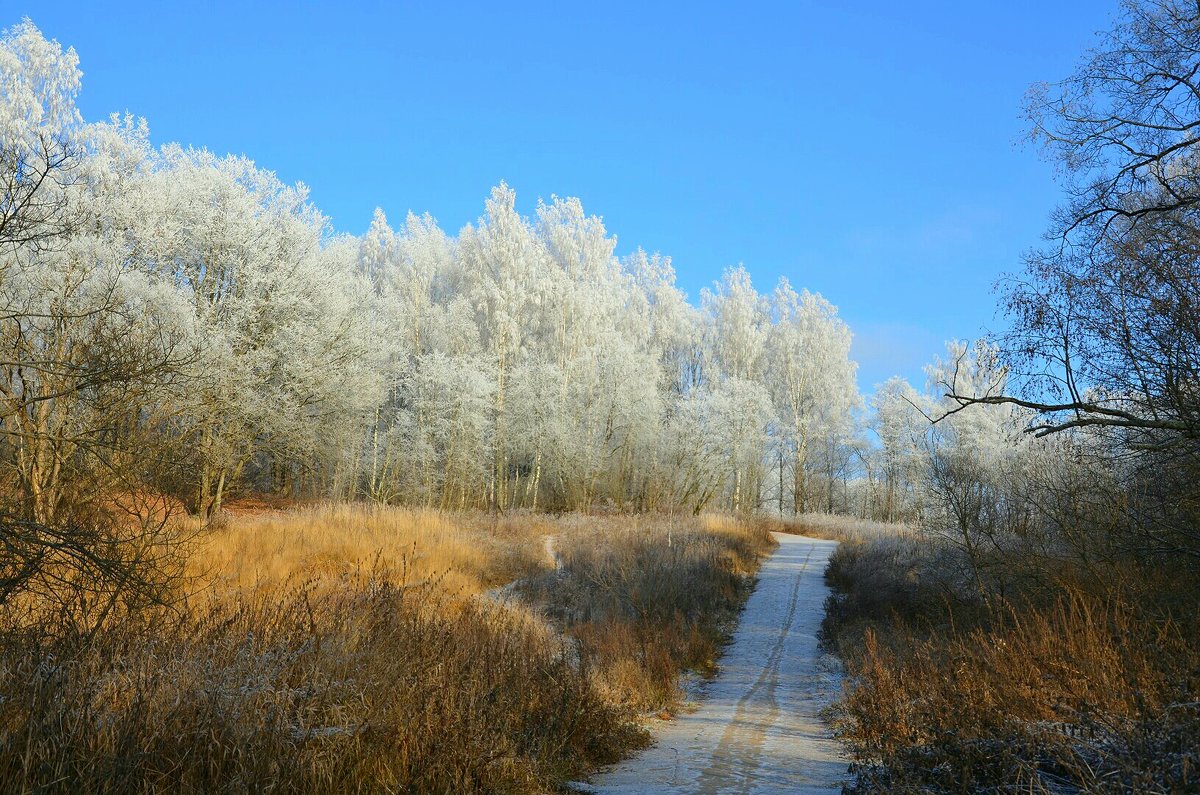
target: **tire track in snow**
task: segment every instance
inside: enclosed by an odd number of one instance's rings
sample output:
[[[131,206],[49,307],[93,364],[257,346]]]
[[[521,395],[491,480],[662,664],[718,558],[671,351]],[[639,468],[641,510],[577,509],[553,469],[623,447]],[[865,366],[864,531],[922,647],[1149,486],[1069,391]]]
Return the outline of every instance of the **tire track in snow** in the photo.
[[[732,722],[727,727],[713,756],[713,762],[700,775],[697,792],[706,795],[732,791],[731,787],[741,784],[737,791],[748,793],[752,774],[760,762],[762,746],[768,729],[775,724],[779,714],[779,707],[775,692],[779,683],[779,671],[787,640],[794,623],[801,581],[806,572],[814,550],[810,547],[792,586],[785,619],[780,629],[779,634],[760,675],[754,684],[738,702]],[[760,719],[749,720],[748,704],[764,689],[769,711]]]

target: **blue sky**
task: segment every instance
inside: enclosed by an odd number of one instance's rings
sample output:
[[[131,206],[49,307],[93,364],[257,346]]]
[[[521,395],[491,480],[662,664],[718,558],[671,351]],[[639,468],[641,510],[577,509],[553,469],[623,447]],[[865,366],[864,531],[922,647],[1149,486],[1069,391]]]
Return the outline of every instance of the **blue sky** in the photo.
[[[155,142],[175,141],[248,156],[288,181],[303,181],[339,231],[361,233],[378,205],[396,222],[410,209],[430,212],[450,231],[479,216],[489,188],[504,179],[517,190],[521,208],[532,211],[538,196],[575,195],[617,235],[621,254],[641,247],[673,256],[680,284],[693,299],[728,266],[744,263],[764,293],[782,276],[833,301],[854,331],[863,389],[898,373],[920,384],[922,367],[950,337],[969,338],[1002,325],[990,286],[1036,243],[1060,194],[1052,170],[1023,139],[1020,100],[1031,82],[1063,78],[1114,16],[1117,0],[871,3],[422,3],[52,3],[15,0],[5,27],[27,15],[49,36],[77,49],[85,76],[80,106],[91,120],[126,110],[147,118]]]

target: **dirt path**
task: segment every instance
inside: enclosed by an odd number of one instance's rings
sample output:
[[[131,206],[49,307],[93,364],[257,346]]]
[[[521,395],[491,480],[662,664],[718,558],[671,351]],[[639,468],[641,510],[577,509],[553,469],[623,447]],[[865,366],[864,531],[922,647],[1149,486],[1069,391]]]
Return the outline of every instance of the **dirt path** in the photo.
[[[719,677],[705,689],[699,709],[660,726],[655,745],[640,755],[598,775],[586,791],[602,793],[838,793],[848,765],[816,713],[835,696],[841,683],[837,661],[818,652],[816,636],[828,591],[822,576],[836,542],[778,534],[779,548],[760,570],[758,584],[747,604],[734,638],[722,659]]]

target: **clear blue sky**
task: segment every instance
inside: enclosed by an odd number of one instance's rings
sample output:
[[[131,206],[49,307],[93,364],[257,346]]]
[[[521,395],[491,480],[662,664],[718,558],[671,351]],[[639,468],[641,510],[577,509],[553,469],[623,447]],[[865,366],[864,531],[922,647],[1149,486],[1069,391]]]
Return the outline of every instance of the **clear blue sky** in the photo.
[[[90,120],[127,110],[147,118],[153,138],[247,155],[288,181],[303,181],[339,231],[364,232],[377,205],[398,222],[408,210],[429,211],[452,232],[478,216],[491,185],[507,180],[528,212],[540,196],[575,195],[617,235],[621,254],[639,246],[673,256],[680,284],[693,299],[728,266],[744,263],[765,293],[781,275],[832,300],[852,327],[864,390],[897,372],[921,384],[921,367],[950,337],[969,338],[1000,324],[990,286],[1001,273],[1019,268],[1022,252],[1035,245],[1059,196],[1051,168],[1022,142],[1021,96],[1031,82],[1063,78],[1116,12],[1116,0],[972,2],[608,3],[98,3],[15,0],[4,28],[28,15],[47,35],[77,49],[85,76],[80,105]]]

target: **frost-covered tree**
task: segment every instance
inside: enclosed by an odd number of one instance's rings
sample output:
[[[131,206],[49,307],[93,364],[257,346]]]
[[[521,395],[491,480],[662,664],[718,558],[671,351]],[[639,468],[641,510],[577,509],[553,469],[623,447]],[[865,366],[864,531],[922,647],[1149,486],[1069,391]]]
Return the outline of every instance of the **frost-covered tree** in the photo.
[[[0,430],[3,440],[3,464],[13,479],[8,491],[18,504],[6,510],[43,525],[54,525],[88,509],[98,481],[111,484],[126,478],[127,485],[146,472],[126,457],[131,436],[138,436],[160,391],[177,382],[184,363],[189,360],[188,325],[175,291],[140,272],[114,215],[144,159],[142,128],[127,121],[84,126],[73,103],[80,76],[75,53],[47,40],[28,20],[0,36],[0,163],[4,184],[0,207],[0,339],[6,352],[0,365]]]
[[[710,397],[710,409],[709,426],[706,430],[716,448],[724,454],[726,505],[735,510],[746,511],[760,508],[766,478],[770,440],[768,434],[774,419],[774,414],[769,395],[765,387],[759,383],[734,377],[726,379],[714,388]]]
[[[749,381],[757,378],[762,371],[769,326],[767,301],[754,289],[749,274],[743,266],[726,271],[721,281],[715,285],[715,289],[702,291],[701,303],[707,317],[708,356],[722,374]]]
[[[87,143],[82,134],[82,120],[74,102],[82,79],[74,49],[63,50],[56,41],[46,39],[28,19],[0,35],[0,246],[39,246],[68,232],[74,224],[69,195],[79,177],[78,172]]]
[[[334,236],[302,185],[288,185],[250,160],[171,145],[152,147],[145,122],[127,116],[87,125],[74,108],[80,75],[77,59],[26,22],[0,37],[0,165],[7,180],[0,212],[0,296],[5,302],[5,337],[20,355],[4,369],[0,405],[9,441],[3,462],[36,516],[51,516],[65,486],[88,481],[60,462],[81,460],[91,426],[104,420],[108,441],[153,438],[172,449],[173,475],[160,474],[152,489],[179,498],[203,518],[218,510],[230,488],[414,503],[442,508],[645,509],[760,508],[772,488],[772,466],[789,469],[791,507],[809,507],[818,482],[830,495],[857,404],[847,330],[825,300],[782,284],[770,300],[756,292],[744,267],[733,269],[694,306],[677,287],[670,259],[638,250],[623,259],[601,218],[586,213],[579,199],[550,197],[527,216],[518,211],[515,192],[503,183],[490,193],[479,221],[449,235],[430,217],[411,214],[394,230],[379,211],[362,237]],[[99,406],[129,411],[114,423]]]
[[[177,296],[158,282],[128,270],[122,247],[102,237],[76,235],[54,250],[33,251],[16,259],[0,284],[0,301],[5,309],[0,334],[6,353],[0,368],[0,414],[9,468],[14,475],[23,515],[43,524],[53,524],[70,514],[71,490],[89,492],[98,479],[109,482],[122,476],[118,468],[129,465],[119,453],[146,418],[138,413],[154,404],[162,391],[179,386],[186,364],[192,361],[190,345],[185,335],[188,324]]]
[[[634,254],[624,259],[623,268],[632,281],[630,293],[629,313],[635,317],[634,327],[641,330],[646,336],[642,347],[657,354],[663,374],[661,386],[674,397],[685,395],[704,382],[704,362],[702,317],[698,309],[687,302],[686,296],[675,285],[675,274],[670,258],[658,254],[650,255],[639,248]]]
[[[929,400],[901,377],[894,377],[877,387],[870,401],[869,426],[877,438],[878,446],[869,457],[867,474],[875,486],[871,513],[887,521],[911,520],[918,518],[920,506],[919,498],[923,471],[923,443],[930,426],[928,417],[933,410]]]
[[[45,39],[29,21],[0,35],[0,349],[0,505],[0,604],[19,594],[35,594],[63,607],[72,620],[90,622],[116,605],[160,598],[171,547],[165,544],[164,483],[176,460],[158,439],[162,398],[177,388],[182,372],[191,361],[186,308],[172,288],[141,273],[113,213],[140,159],[138,141],[118,125],[84,125],[73,105],[80,78],[75,53]]]
[[[376,387],[360,365],[366,343],[360,301],[353,249],[327,240],[325,220],[308,202],[305,188],[288,186],[247,160],[169,146],[154,155],[152,169],[134,186],[124,222],[133,241],[134,253],[148,273],[171,281],[191,304],[202,358],[187,396],[180,431],[189,439],[198,474],[191,505],[203,515],[220,508],[224,490],[263,452],[274,458],[275,476],[288,481],[303,477],[323,426],[357,414]]]
[[[832,510],[832,492],[837,476],[847,464],[846,445],[856,432],[854,413],[862,404],[855,381],[856,366],[850,358],[851,331],[837,316],[837,309],[823,298],[805,291],[798,295],[784,278],[770,299],[771,321],[765,343],[769,365],[766,381],[782,424],[777,456],[781,483],[777,501],[782,512],[785,499],[783,470],[790,467],[790,501],[793,512],[811,509],[815,495],[814,474],[822,482],[823,509]]]
[[[499,508],[510,506],[515,472],[510,471],[512,439],[508,421],[508,381],[512,369],[540,330],[534,321],[540,319],[537,309],[548,287],[543,276],[549,267],[547,251],[528,220],[516,212],[514,191],[503,184],[494,189],[486,204],[485,214],[476,225],[470,225],[462,231],[457,245],[462,259],[463,292],[475,311],[483,344],[494,362],[492,474],[488,490],[489,503]]]

